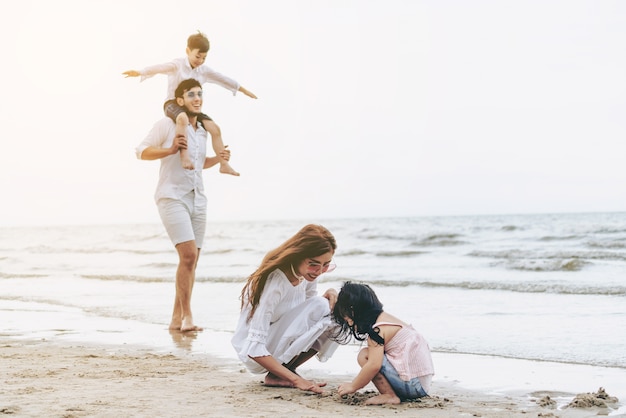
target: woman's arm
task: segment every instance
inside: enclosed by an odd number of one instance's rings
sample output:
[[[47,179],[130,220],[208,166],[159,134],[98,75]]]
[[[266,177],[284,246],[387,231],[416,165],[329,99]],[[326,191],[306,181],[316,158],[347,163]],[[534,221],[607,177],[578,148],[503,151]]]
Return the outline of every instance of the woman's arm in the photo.
[[[273,356],[263,356],[261,357],[254,357],[253,359],[268,371],[281,379],[291,382],[295,388],[305,391],[311,391],[315,393],[323,393],[322,387],[326,384],[318,384],[313,381],[310,381],[303,378],[278,362]]]

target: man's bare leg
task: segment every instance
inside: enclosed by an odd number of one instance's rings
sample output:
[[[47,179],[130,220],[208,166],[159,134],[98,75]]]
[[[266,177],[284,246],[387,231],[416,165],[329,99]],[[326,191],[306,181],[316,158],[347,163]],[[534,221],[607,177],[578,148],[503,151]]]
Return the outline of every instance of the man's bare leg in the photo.
[[[177,136],[182,134],[186,139],[186,129],[189,124],[189,120],[188,116],[185,112],[181,112],[176,119],[176,127],[175,131]],[[180,149],[180,153],[181,163],[182,167],[186,169],[193,170],[194,166],[187,149]]]
[[[178,244],[176,248],[179,255],[179,263],[176,274],[176,291],[172,316],[172,320],[169,329],[177,329],[183,332],[203,329],[194,325],[191,310],[191,297],[193,286],[195,279],[195,271],[199,255],[199,251],[194,240]]]
[[[202,121],[204,128],[208,131],[211,136],[212,142],[212,147],[216,155],[220,160],[220,173],[233,175],[234,176],[240,176],[240,173],[233,169],[230,165],[228,161],[224,160],[221,156],[221,152],[223,152],[225,148],[222,139],[221,135],[221,131],[218,125],[214,121],[204,120]]]

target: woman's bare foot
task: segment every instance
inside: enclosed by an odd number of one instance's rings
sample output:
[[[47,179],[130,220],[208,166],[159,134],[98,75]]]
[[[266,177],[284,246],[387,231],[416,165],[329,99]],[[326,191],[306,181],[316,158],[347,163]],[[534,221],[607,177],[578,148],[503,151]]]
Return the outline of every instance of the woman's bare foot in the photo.
[[[363,403],[366,405],[373,405],[394,404],[400,404],[401,400],[397,396],[393,395],[385,394],[381,394],[368,399]]]
[[[275,375],[271,373],[268,373],[265,378],[264,383],[265,386],[274,387],[286,387],[291,388],[295,387],[293,383],[287,380],[282,379]]]
[[[223,174],[229,174],[235,176],[240,176],[240,173],[236,171],[230,166],[228,162],[221,162],[219,171]]]

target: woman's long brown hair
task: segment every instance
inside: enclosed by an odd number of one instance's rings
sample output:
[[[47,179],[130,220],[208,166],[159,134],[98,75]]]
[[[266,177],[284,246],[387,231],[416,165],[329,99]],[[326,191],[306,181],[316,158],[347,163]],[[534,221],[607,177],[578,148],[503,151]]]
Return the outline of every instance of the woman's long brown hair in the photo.
[[[334,236],[324,226],[310,224],[305,226],[292,237],[276,248],[268,252],[263,259],[259,267],[248,278],[241,292],[241,308],[243,309],[246,303],[250,303],[252,308],[248,317],[248,321],[251,319],[258,305],[269,275],[273,271],[278,268],[285,270],[291,265],[296,265],[308,258],[314,258],[329,252],[335,253],[336,247],[336,242]]]

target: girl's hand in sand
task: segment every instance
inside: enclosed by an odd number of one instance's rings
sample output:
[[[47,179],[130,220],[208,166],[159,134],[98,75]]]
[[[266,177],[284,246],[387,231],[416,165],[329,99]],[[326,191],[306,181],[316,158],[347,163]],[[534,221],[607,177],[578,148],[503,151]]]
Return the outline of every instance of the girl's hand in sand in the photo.
[[[346,384],[343,384],[338,387],[337,391],[340,396],[347,395],[356,392],[357,389],[350,383]]]

